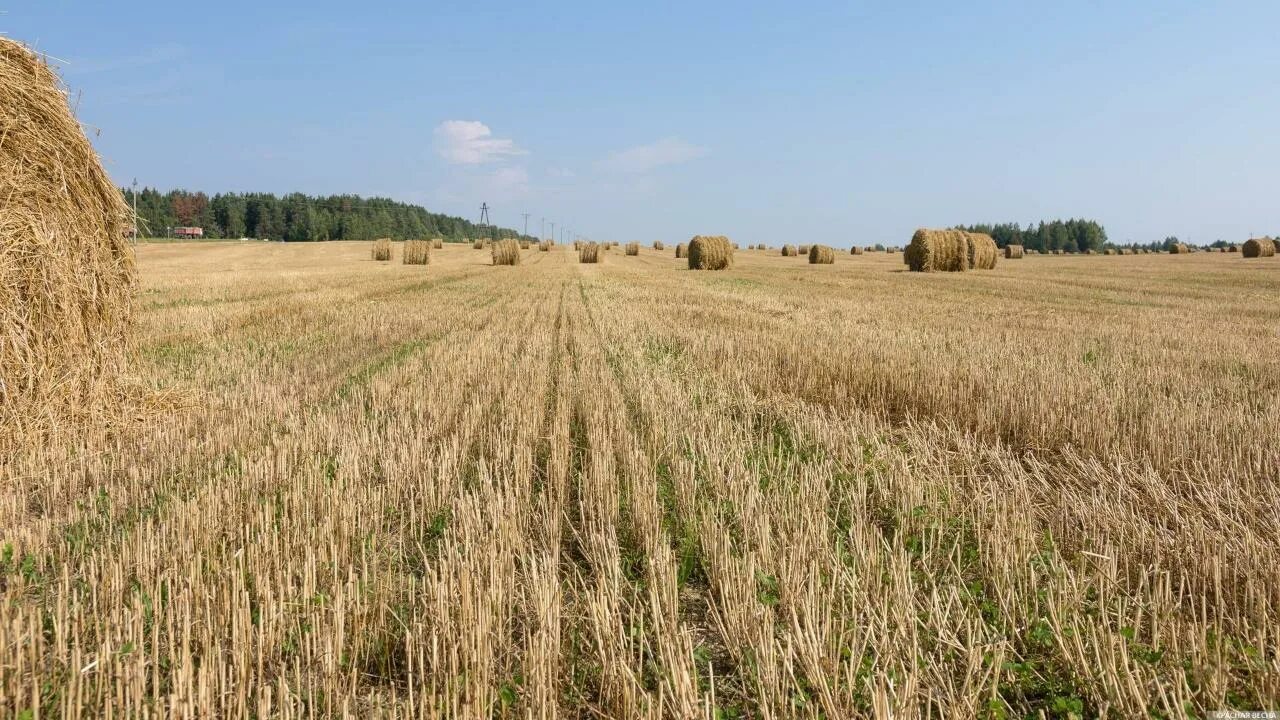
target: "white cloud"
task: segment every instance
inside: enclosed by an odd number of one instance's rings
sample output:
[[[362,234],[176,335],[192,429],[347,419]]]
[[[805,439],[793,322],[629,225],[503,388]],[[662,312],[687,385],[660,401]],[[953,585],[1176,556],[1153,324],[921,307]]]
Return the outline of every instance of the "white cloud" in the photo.
[[[693,145],[678,138],[662,138],[650,144],[633,147],[612,153],[603,160],[601,164],[605,169],[628,173],[643,173],[662,166],[678,164],[704,156],[708,153],[708,149],[700,146]]]
[[[529,177],[527,171],[522,167],[506,167],[496,170],[490,177],[488,183],[490,188],[500,196],[512,196],[526,194],[529,188]]]
[[[450,120],[442,123],[435,128],[434,133],[436,150],[448,163],[465,165],[479,164],[501,160],[505,157],[528,154],[516,146],[513,140],[493,137],[489,127],[478,121]]]

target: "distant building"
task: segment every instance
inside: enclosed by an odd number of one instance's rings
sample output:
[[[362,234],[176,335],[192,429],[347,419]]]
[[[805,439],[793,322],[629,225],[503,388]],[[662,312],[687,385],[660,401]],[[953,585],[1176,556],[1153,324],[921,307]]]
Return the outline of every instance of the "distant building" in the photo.
[[[173,231],[175,236],[179,238],[203,238],[203,227],[175,227]]]

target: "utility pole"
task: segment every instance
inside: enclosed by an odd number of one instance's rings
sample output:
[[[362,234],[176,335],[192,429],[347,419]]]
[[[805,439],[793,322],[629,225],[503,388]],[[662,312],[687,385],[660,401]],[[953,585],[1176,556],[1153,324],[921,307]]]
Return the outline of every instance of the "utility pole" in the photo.
[[[540,229],[539,240],[541,241],[546,239],[545,230],[545,217],[540,217]]]
[[[489,225],[489,209],[486,202],[482,202],[479,224],[482,232],[486,232]],[[494,238],[490,238],[490,240],[494,240]]]
[[[528,220],[530,213],[526,212],[522,214],[524,221],[524,237],[528,237]]]
[[[550,224],[551,230],[550,238],[554,243],[555,237],[555,223],[553,222],[548,223]]]

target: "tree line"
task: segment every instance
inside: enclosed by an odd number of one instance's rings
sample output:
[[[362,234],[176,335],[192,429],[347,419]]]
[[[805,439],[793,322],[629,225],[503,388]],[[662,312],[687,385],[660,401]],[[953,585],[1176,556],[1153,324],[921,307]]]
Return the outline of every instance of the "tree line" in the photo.
[[[1066,221],[1058,220],[1047,222],[1042,221],[1037,225],[1029,224],[1023,229],[1017,223],[962,225],[955,228],[964,231],[989,234],[1000,249],[1009,245],[1021,245],[1028,249],[1043,252],[1058,250],[1065,252],[1085,252],[1089,250],[1100,251],[1107,247],[1116,247],[1109,244],[1105,228],[1095,220],[1071,219]]]
[[[269,193],[221,193],[210,197],[202,192],[173,190],[163,193],[149,187],[137,192],[138,235],[144,237],[168,236],[174,227],[202,227],[205,238],[257,238],[291,241],[366,240],[384,237],[400,240],[437,237],[454,241],[480,237],[521,237],[517,231],[504,228],[484,228],[464,218],[431,212],[420,206],[383,198],[365,198],[355,195],[333,195],[317,198],[299,192],[280,196]],[[132,189],[121,189],[126,201],[132,207],[135,200]]]

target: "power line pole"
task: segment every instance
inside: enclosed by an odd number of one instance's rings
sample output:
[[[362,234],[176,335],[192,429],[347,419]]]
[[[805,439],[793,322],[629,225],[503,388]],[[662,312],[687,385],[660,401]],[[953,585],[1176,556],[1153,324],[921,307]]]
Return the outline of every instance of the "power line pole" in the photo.
[[[539,239],[540,241],[546,239],[545,230],[545,217],[540,217],[540,232]]]
[[[489,209],[486,202],[482,202],[479,224],[482,232],[486,232],[489,225]]]
[[[555,222],[550,222],[549,224],[551,228],[550,238],[553,242],[555,239]]]
[[[524,221],[524,236],[527,237],[528,235],[528,219],[531,213],[526,212],[522,214]]]

